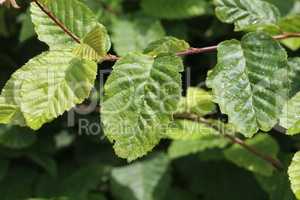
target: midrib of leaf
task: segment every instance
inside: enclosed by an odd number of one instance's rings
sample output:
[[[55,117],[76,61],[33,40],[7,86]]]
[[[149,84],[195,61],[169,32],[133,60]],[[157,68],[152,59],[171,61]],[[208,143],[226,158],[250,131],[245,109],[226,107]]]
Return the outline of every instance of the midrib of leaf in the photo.
[[[249,74],[247,68],[247,61],[244,50],[242,44],[242,42],[240,45],[242,54],[244,59],[243,64],[244,68],[243,70],[246,75],[247,79],[248,83],[249,82],[251,90],[251,96],[250,94],[251,102],[251,109],[253,112],[253,113],[257,113],[256,112],[256,111],[254,107],[255,102],[254,104],[253,91],[253,84],[250,80],[249,78]],[[256,114],[255,115],[255,121],[258,126],[259,124],[259,120],[257,118]]]
[[[54,14],[43,5],[37,0],[33,0],[36,4],[50,19],[59,27],[69,36],[76,42],[79,43],[81,43],[80,38],[66,27]]]

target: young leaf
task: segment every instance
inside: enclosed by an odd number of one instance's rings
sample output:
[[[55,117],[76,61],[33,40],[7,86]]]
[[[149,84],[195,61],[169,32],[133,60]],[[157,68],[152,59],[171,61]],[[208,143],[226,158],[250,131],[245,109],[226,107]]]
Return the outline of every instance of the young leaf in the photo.
[[[97,24],[82,40],[82,43],[76,47],[73,51],[74,54],[86,59],[98,61],[105,57],[110,48],[110,40],[107,34],[105,29],[101,24]]]
[[[82,101],[89,96],[91,90],[95,80],[97,71],[97,66],[95,62],[77,58],[70,52],[51,51],[42,54],[34,58],[12,75],[12,77],[8,82],[2,92],[2,96],[5,99],[6,103],[3,109],[9,106],[16,109],[15,113],[25,119],[27,125],[33,129],[39,129],[43,124],[53,120]],[[12,115],[9,108],[8,117]],[[15,99],[15,101],[10,101]]]
[[[226,158],[237,165],[255,173],[260,174],[266,176],[271,176],[275,168],[267,162],[256,156],[251,153],[239,145],[235,144],[224,152]],[[246,145],[253,147],[258,150],[258,151],[274,158],[276,158],[277,155],[279,151],[279,147],[276,141],[270,136],[266,134],[260,134],[255,137],[246,141]]]
[[[111,184],[113,194],[117,199],[122,200],[163,200],[170,183],[169,171],[168,170],[169,161],[166,155],[160,154],[149,160],[137,162],[133,164],[127,166],[121,167],[116,168],[112,170],[111,175],[112,179]]]
[[[177,110],[176,112],[179,113],[190,113],[195,114],[199,116],[203,116],[213,112],[216,108],[215,104],[213,103],[213,99],[212,95],[208,92],[204,90],[199,88],[190,87],[187,89],[187,93],[186,97],[182,97]]]
[[[141,3],[142,8],[146,14],[156,17],[166,19],[177,19],[188,18],[212,13],[212,8],[211,3],[207,0],[183,0],[185,1],[179,0],[142,0],[142,5]]]
[[[294,135],[300,133],[300,92],[299,92],[291,99],[286,103],[282,111],[282,114],[280,120],[280,125],[287,129],[288,129],[287,134],[292,135]]]
[[[140,15],[135,15],[130,18],[117,19],[113,21],[112,28],[112,40],[114,44],[114,48],[118,55],[124,56],[130,52],[138,51],[142,51],[146,48],[148,44],[152,42],[160,39],[165,36],[165,32],[160,22],[156,19],[151,18]]]
[[[216,15],[222,22],[227,23],[234,23],[236,31],[248,30],[269,28],[272,30],[278,30],[278,27],[276,25],[280,16],[279,10],[273,5],[267,2],[260,0],[215,0],[216,10]]]
[[[288,170],[289,178],[291,182],[291,187],[293,191],[297,198],[298,199],[300,199],[300,184],[299,186],[300,178],[299,174],[300,166],[300,152],[297,152],[294,156],[291,164],[290,165]]]
[[[151,150],[159,141],[163,132],[170,122],[170,120],[177,107],[181,94],[181,77],[180,73],[183,69],[182,59],[176,56],[171,54],[162,54],[154,58],[150,56],[141,54],[129,54],[118,61],[113,68],[114,69],[107,81],[104,88],[105,92],[101,118],[103,122],[105,135],[109,138],[110,141],[115,143],[114,148],[119,157],[126,158],[130,161],[140,157],[144,155]]]
[[[183,40],[180,40],[174,37],[165,37],[161,39],[150,43],[144,51],[145,54],[156,55],[163,53],[176,53],[187,50],[189,48],[190,48],[189,44]]]
[[[177,141],[173,141],[168,150],[169,156],[173,159],[177,158],[191,154],[197,153],[205,150],[214,148],[219,147],[217,148],[222,148],[228,145],[229,141],[221,135],[221,133],[212,128],[208,127],[203,124],[195,122],[183,120],[175,121],[175,126],[169,129],[166,134],[167,137]]]
[[[263,33],[248,33],[240,42],[236,40],[225,41],[218,46],[218,65],[209,73],[207,81],[208,86],[213,89],[214,101],[219,104],[221,111],[229,116],[229,121],[236,126],[238,132],[242,132],[245,136],[250,137],[260,129],[264,131],[269,131],[276,123],[284,103],[288,95],[288,84],[286,80],[288,79],[287,60],[287,54],[277,41],[275,41],[269,36]]]

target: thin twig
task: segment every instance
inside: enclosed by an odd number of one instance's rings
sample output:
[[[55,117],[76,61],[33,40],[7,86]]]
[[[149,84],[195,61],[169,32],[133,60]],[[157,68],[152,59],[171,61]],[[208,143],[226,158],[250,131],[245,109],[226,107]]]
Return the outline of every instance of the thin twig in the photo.
[[[68,35],[75,41],[78,43],[82,43],[80,41],[80,38],[78,37],[69,30],[59,19],[55,16],[45,7],[37,0],[33,0],[34,4],[35,2],[36,4],[50,19],[58,26]]]
[[[181,52],[179,52],[175,55],[180,56],[184,56],[196,54],[207,53],[216,51],[216,50],[218,46],[216,45],[217,46],[212,46],[200,48],[190,48],[185,51]]]
[[[273,39],[277,40],[281,40],[285,39],[292,38],[300,37],[300,33],[288,32],[282,34],[281,35],[273,36]]]
[[[215,45],[211,46],[199,48],[196,48],[192,47],[184,51],[176,53],[177,56],[185,56],[198,54],[214,52],[217,50],[218,46],[219,45]],[[280,35],[273,36],[273,39],[277,40],[281,40],[291,38],[300,37],[300,33],[284,33]],[[112,55],[111,55],[107,57],[106,61],[110,61],[113,62],[118,60],[119,58]]]
[[[101,61],[101,62],[106,61],[114,62],[120,59],[121,58],[115,55],[109,54],[105,56]]]
[[[226,133],[223,133],[223,131],[220,131],[219,127],[218,127],[215,125],[214,125],[209,121],[203,118],[200,118],[196,115],[195,115],[188,113],[184,113],[180,114],[177,114],[173,117],[179,119],[184,119],[193,121],[205,124],[205,125],[215,129],[216,130],[220,132],[221,132],[223,136],[228,139],[233,143],[238,144],[254,155],[264,160],[270,164],[275,168],[279,170],[282,170],[283,168],[283,164],[278,160],[274,158],[259,151],[253,147],[248,145],[244,141],[237,137]]]
[[[253,154],[257,156],[271,164],[272,164],[272,166],[279,170],[282,170],[283,168],[283,167],[282,163],[278,160],[271,157],[260,152],[256,149],[252,147],[247,145],[244,141],[239,138],[228,134],[225,134],[223,135],[234,143],[238,144]]]

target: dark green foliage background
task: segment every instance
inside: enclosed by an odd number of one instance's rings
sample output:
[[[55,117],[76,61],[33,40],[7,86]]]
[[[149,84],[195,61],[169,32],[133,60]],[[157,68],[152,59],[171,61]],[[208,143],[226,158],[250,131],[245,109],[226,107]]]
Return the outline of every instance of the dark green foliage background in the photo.
[[[72,200],[118,199],[119,194],[125,194],[128,190],[114,190],[110,171],[116,167],[127,166],[127,162],[118,158],[114,153],[111,144],[101,135],[79,135],[78,126],[67,127],[67,114],[51,123],[46,125],[34,134],[25,128],[11,128],[7,131],[4,126],[0,126],[0,200],[23,200],[31,198],[51,198],[63,196]],[[277,200],[290,200],[294,199],[285,173],[286,169],[281,172],[276,171],[273,177],[264,177],[245,170],[225,160],[223,152],[219,150],[212,150],[174,160],[170,163],[167,174],[159,181],[165,183],[162,187],[164,195],[154,195],[153,199],[218,200],[263,200],[268,199]],[[0,87],[2,88],[13,72],[33,57],[46,50],[47,46],[38,40],[32,31],[30,22],[26,16],[26,10],[29,5],[28,1],[20,1],[22,8],[17,10],[0,7]],[[235,38],[239,39],[244,33],[233,32],[233,26],[221,23],[213,14],[210,13],[188,19],[160,20],[167,34],[186,40],[194,47],[202,47],[216,44],[227,39]],[[97,13],[102,23],[108,27],[109,33],[113,31],[113,21],[131,14],[129,20],[133,21],[137,18],[144,18],[149,17],[141,12],[139,0],[87,0],[89,6]],[[190,85],[195,86],[204,82],[208,70],[214,66],[216,61],[216,53],[211,53],[187,57],[184,65],[189,69],[183,74],[185,78],[191,76]],[[300,137],[289,138],[273,130],[271,134],[280,144],[280,159],[284,161],[287,168],[293,153],[300,147]],[[141,160],[147,160],[156,155],[156,152],[165,152],[170,142],[165,139],[152,153]],[[99,121],[97,112],[86,116],[76,116],[80,118],[88,117],[92,121]],[[107,69],[111,68],[111,63],[103,63],[98,69]],[[287,4],[281,7],[284,13],[288,8]],[[290,55],[299,55],[299,52],[289,52]],[[189,85],[184,80],[184,89]]]

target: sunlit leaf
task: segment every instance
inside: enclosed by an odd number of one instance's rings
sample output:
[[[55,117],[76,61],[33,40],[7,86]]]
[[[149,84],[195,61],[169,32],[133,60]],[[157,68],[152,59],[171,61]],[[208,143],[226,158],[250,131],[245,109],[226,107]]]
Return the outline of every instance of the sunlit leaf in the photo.
[[[229,116],[229,122],[236,126],[238,132],[242,132],[245,136],[250,137],[260,129],[264,131],[268,131],[276,124],[284,104],[288,96],[288,83],[287,54],[278,42],[274,41],[271,37],[263,33],[250,33],[243,37],[241,42],[235,40],[225,41],[218,46],[218,65],[209,73],[207,81],[208,86],[213,90],[214,101],[219,104],[221,111]]]

